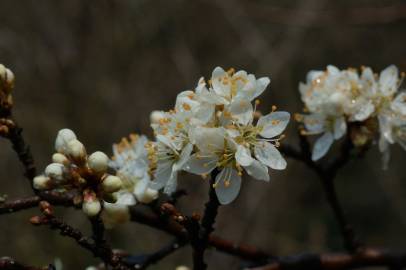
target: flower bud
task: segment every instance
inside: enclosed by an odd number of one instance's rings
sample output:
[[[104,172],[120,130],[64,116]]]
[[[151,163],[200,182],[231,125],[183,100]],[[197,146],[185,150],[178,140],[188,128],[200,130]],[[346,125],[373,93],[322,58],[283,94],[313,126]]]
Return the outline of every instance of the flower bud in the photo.
[[[88,165],[90,169],[97,173],[102,173],[107,171],[109,158],[107,156],[105,153],[98,151],[90,155],[88,159]]]
[[[79,140],[75,139],[68,142],[66,148],[66,153],[74,159],[78,160],[82,160],[85,159],[86,155],[86,150],[84,146]]]
[[[103,179],[102,183],[102,187],[104,191],[108,193],[112,193],[117,191],[121,189],[122,185],[122,182],[120,178],[116,176],[110,175]]]
[[[72,130],[68,129],[61,129],[58,133],[57,137],[55,141],[55,149],[57,152],[64,153],[66,152],[66,148],[68,143],[73,140],[77,139],[76,135],[75,134]]]
[[[165,113],[162,111],[153,111],[150,115],[150,122],[154,124],[158,124],[160,120],[164,118],[165,117]]]
[[[180,266],[177,266],[175,270],[190,270],[190,268],[186,266],[182,266],[184,265]]]
[[[33,182],[33,187],[38,190],[41,190],[48,189],[50,184],[51,179],[48,177],[43,175],[39,175],[39,176],[34,177]]]
[[[2,64],[0,64],[0,79],[2,79],[2,80],[6,78],[6,67]]]
[[[139,202],[147,204],[152,202],[153,201],[158,198],[158,191],[150,188],[147,188],[146,190],[142,192],[143,191],[135,189],[135,194],[136,198]]]
[[[64,171],[65,169],[63,165],[58,163],[52,163],[48,165],[45,170],[45,175],[53,179],[58,181],[62,181],[64,178]]]
[[[9,88],[10,91],[12,87],[13,86],[15,77],[13,73],[10,69],[6,68],[5,78],[5,82],[9,85],[7,86],[12,86],[10,87]]]
[[[69,164],[69,162],[68,158],[64,155],[60,153],[54,153],[52,157],[52,161],[55,163],[57,163],[65,165]]]
[[[82,207],[82,209],[86,215],[90,216],[90,217],[98,215],[101,210],[101,204],[96,195],[93,191],[85,190],[84,193],[84,197]]]

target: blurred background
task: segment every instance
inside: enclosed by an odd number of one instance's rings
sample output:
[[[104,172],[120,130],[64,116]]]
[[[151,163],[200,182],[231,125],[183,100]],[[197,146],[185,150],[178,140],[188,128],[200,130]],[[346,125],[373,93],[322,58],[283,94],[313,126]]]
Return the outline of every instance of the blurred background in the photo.
[[[111,153],[111,144],[132,132],[150,135],[149,115],[152,110],[160,109],[167,110],[173,107],[177,93],[194,87],[201,76],[209,77],[214,67],[244,69],[259,76],[271,76],[271,85],[262,97],[261,110],[268,111],[274,103],[281,110],[300,112],[302,108],[298,93],[298,84],[310,69],[323,69],[330,63],[342,68],[369,65],[377,72],[392,63],[406,71],[406,1],[378,0],[325,1],[321,0],[291,1],[272,0],[264,1],[188,1],[184,0],[160,1],[136,0],[106,1],[75,0],[63,1],[2,1],[0,12],[0,62],[13,70],[16,76],[15,103],[15,117],[24,128],[27,141],[31,144],[39,172],[50,162],[55,136],[59,129],[68,127],[74,130],[90,152],[100,150]],[[302,164],[289,160],[287,171],[271,171],[271,184],[247,179],[237,200],[232,204],[221,208],[216,233],[237,242],[255,245],[276,255],[284,255],[301,252],[341,251],[341,241],[337,227],[315,175]],[[363,159],[351,162],[338,174],[337,183],[340,198],[350,220],[363,240],[370,245],[406,249],[406,239],[402,236],[406,229],[406,175],[404,165],[406,154],[397,146],[393,147],[392,161],[388,171],[381,170],[380,154],[375,145]],[[83,269],[96,261],[89,252],[77,247],[75,243],[44,227],[33,227],[27,221],[37,210],[0,217],[0,255],[9,255],[24,263],[42,265],[61,259],[65,269]],[[138,224],[125,224],[109,232],[108,236],[115,247],[125,249],[134,254],[154,251],[171,237]],[[16,157],[7,141],[0,139],[0,192],[12,198],[32,194]],[[185,213],[200,212],[206,199],[207,183],[185,174],[179,184],[191,194],[179,206]],[[173,269],[179,264],[191,265],[191,249],[184,248],[150,269]],[[240,264],[239,260],[210,250],[207,257],[211,269],[236,269]],[[90,225],[80,211],[58,209],[58,213],[71,224],[88,233]],[[287,133],[286,143],[296,144],[296,124],[292,122]],[[334,156],[334,148],[327,158]]]

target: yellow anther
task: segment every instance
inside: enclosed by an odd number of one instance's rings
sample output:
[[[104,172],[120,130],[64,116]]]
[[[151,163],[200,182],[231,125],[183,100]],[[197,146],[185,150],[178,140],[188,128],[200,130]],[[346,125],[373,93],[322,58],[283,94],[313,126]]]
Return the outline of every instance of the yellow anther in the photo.
[[[189,104],[185,103],[183,103],[182,106],[184,109],[184,110],[189,111],[191,110],[191,106]]]
[[[224,185],[226,188],[229,187],[231,183],[230,184],[230,180],[225,180],[224,183]]]
[[[272,105],[271,110],[273,112],[277,110],[277,107],[274,105]]]
[[[257,106],[260,105],[261,102],[258,98],[257,100],[256,98],[255,103]]]
[[[231,76],[235,73],[235,69],[233,68],[231,68],[226,72]]]

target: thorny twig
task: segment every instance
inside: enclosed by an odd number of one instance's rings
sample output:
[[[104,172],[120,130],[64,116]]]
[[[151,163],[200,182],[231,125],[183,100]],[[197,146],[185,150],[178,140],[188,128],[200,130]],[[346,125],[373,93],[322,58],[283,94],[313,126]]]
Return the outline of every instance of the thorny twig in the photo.
[[[118,255],[114,253],[112,249],[108,246],[94,240],[92,241],[83,235],[79,230],[72,227],[60,219],[54,216],[52,208],[50,204],[45,201],[40,201],[40,208],[45,217],[35,216],[30,220],[32,224],[37,225],[48,225],[51,229],[59,231],[61,235],[69,237],[73,239],[82,247],[92,252],[94,256],[102,259],[105,263],[111,265],[116,269],[125,270],[131,268],[122,262],[122,258]]]

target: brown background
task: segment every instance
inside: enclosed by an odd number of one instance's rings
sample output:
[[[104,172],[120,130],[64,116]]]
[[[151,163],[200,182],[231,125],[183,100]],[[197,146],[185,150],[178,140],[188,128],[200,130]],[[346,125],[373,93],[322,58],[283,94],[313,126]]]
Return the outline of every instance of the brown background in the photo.
[[[296,112],[301,110],[297,87],[309,69],[322,69],[328,64],[334,64],[341,68],[368,65],[379,71],[391,63],[406,71],[406,2],[386,0],[326,1],[320,0],[298,1],[188,1],[184,0],[160,1],[135,0],[111,1],[70,0],[66,1],[22,1],[1,1],[0,16],[0,61],[13,70],[17,78],[15,93],[15,115],[25,130],[25,134],[32,147],[39,171],[46,166],[53,151],[53,141],[58,130],[65,127],[74,129],[89,151],[101,150],[111,153],[111,144],[132,131],[150,135],[149,114],[154,109],[170,109],[178,92],[192,88],[202,74],[207,77],[216,65],[247,70],[261,76],[271,76],[271,86],[263,96],[261,108],[265,111],[275,103],[280,109]],[[337,229],[315,175],[300,163],[289,161],[287,171],[272,171],[270,184],[247,179],[237,200],[231,205],[222,207],[217,225],[217,233],[239,242],[246,242],[281,255],[305,251],[340,250],[341,244]],[[365,241],[373,245],[406,248],[404,233],[406,229],[406,176],[404,168],[405,153],[398,147],[393,147],[393,158],[388,171],[382,171],[379,152],[375,146],[364,159],[351,162],[339,175],[337,181],[340,196],[350,219]],[[47,228],[36,228],[27,223],[34,210],[0,217],[0,254],[12,256],[23,262],[40,266],[61,257],[66,269],[82,269],[95,261],[90,254]],[[155,250],[170,237],[137,224],[127,224],[108,233],[115,247],[124,248],[135,254]],[[21,167],[6,140],[0,142],[0,193],[15,197],[32,193],[21,173]],[[201,180],[185,176],[180,181],[180,186],[186,188],[191,195],[180,206],[186,213],[201,211],[208,186]],[[185,248],[151,269],[172,269],[182,263],[190,265],[190,249]],[[223,254],[208,252],[211,269],[226,269],[239,267],[239,261]],[[60,209],[59,213],[70,223],[88,232],[88,223],[79,211]],[[292,122],[287,133],[289,143],[295,143],[295,126]]]

